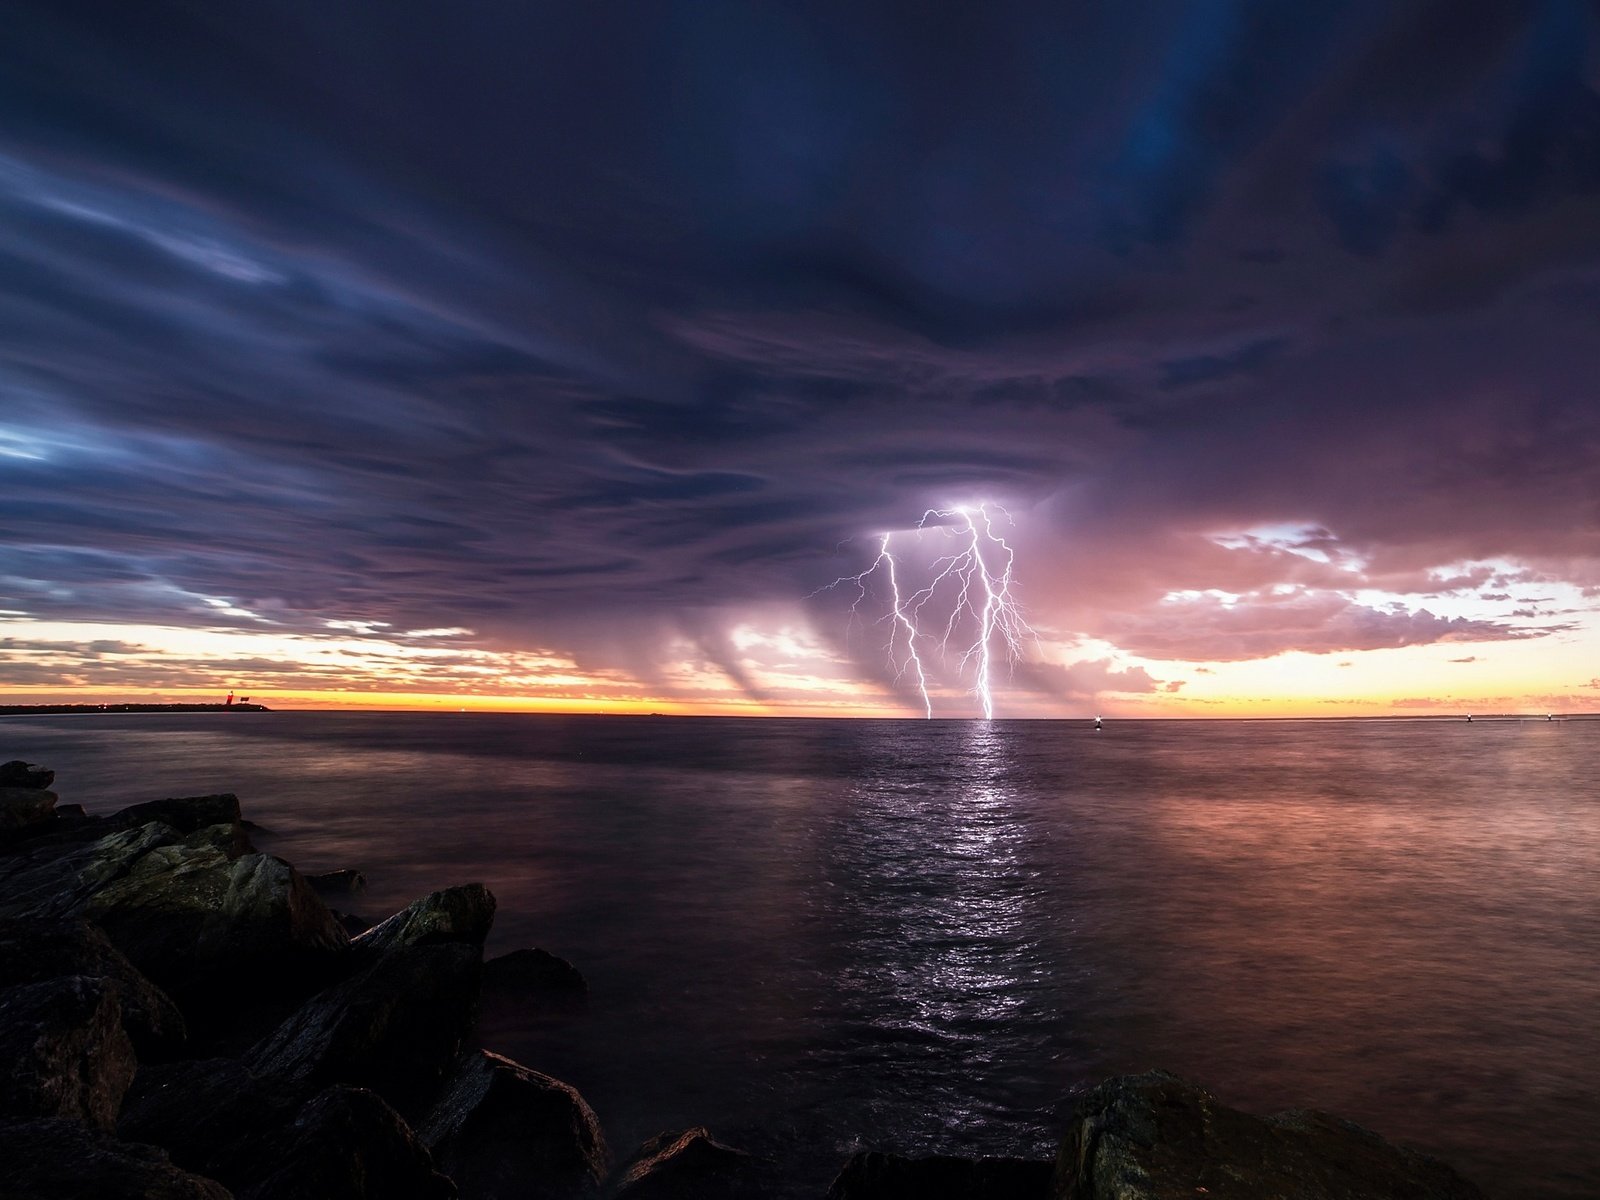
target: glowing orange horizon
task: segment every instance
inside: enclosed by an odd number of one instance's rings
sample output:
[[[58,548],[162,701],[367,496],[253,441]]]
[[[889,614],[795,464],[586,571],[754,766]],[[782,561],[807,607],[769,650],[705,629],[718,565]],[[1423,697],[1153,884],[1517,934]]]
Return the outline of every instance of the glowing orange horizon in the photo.
[[[281,711],[452,711],[573,715],[625,715],[860,718],[865,719],[923,719],[910,705],[883,703],[870,698],[778,703],[747,699],[691,701],[658,697],[543,696],[337,690],[286,690],[256,689],[247,691],[251,701]],[[1244,697],[1193,705],[1170,696],[1125,697],[1096,709],[1093,704],[1043,702],[1017,705],[996,719],[1085,719],[1099,712],[1109,719],[1211,719],[1459,716],[1469,712],[1575,715],[1600,710],[1600,702],[1582,705],[1583,696],[1567,697],[1576,703],[1565,707],[1533,702],[1541,697],[1498,697],[1469,700],[1450,699],[1415,705],[1396,705],[1393,700],[1377,699],[1370,703],[1334,708],[1325,703],[1286,701],[1282,698]],[[42,686],[12,688],[0,693],[0,704],[103,704],[222,703],[227,691],[214,688],[63,688]],[[947,719],[981,719],[973,714],[951,714]]]

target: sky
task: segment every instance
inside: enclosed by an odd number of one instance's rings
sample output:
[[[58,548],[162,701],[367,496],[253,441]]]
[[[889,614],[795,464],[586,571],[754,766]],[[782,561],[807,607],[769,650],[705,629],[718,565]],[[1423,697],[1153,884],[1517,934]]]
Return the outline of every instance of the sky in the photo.
[[[1580,0],[911,4],[738,2],[97,4],[12,4],[0,67],[0,703],[212,699],[231,689],[271,705],[970,717],[982,712],[973,648],[989,647],[997,716],[1415,715],[1600,708],[1600,15]],[[964,509],[992,517],[1024,635],[1011,648],[941,584],[906,633],[875,563],[887,533],[899,583],[926,587],[963,547]]]

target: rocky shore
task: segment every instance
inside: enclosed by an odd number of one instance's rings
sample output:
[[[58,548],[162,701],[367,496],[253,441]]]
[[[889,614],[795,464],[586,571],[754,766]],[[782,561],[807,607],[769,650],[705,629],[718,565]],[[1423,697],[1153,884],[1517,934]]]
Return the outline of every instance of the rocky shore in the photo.
[[[13,761],[0,766],[0,1194],[18,1200],[113,1197],[147,1200],[447,1200],[752,1200],[793,1194],[775,1165],[721,1142],[704,1127],[662,1132],[629,1154],[613,1154],[596,1115],[575,1088],[478,1043],[478,1012],[582,1008],[586,985],[574,967],[534,947],[483,960],[496,900],[478,883],[445,888],[372,925],[344,912],[365,886],[355,870],[308,878],[252,845],[234,795],[166,799],[96,816],[57,801],[50,771]],[[1325,1114],[1295,1111],[1261,1119],[1226,1107],[1198,1087],[1161,1072],[1112,1079],[1081,1095],[1053,1161],[856,1154],[841,1166],[828,1200],[1158,1200],[1236,1198],[1471,1200],[1482,1195],[1445,1165]]]

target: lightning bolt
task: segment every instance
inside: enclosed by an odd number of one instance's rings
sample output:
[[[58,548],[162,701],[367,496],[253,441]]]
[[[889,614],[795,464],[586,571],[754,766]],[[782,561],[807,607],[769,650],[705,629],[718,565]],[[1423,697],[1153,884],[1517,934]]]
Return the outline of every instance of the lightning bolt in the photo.
[[[882,569],[886,577],[891,601],[889,614],[879,620],[892,620],[887,650],[888,663],[895,673],[895,681],[899,683],[909,669],[914,673],[927,718],[932,718],[932,705],[925,668],[916,645],[918,630],[905,611],[900,590],[894,557],[890,552],[891,532],[880,535],[878,555],[869,567],[856,575],[841,577],[811,595],[847,584],[854,584],[859,591],[851,606],[851,624],[859,621],[861,605],[868,599],[870,592],[867,580]],[[902,630],[905,637],[905,651],[903,657],[896,653]]]
[[[890,551],[892,532],[879,535],[879,554],[865,570],[855,575],[841,577],[816,592],[853,584],[858,589],[851,607],[851,627],[861,620],[862,609],[874,592],[868,581],[882,571],[888,590],[888,610],[874,624],[890,623],[886,655],[897,682],[913,672],[927,718],[932,718],[933,708],[927,668],[918,646],[919,640],[936,646],[942,661],[955,660],[957,675],[972,672],[972,689],[986,720],[994,719],[994,682],[997,644],[1009,665],[1023,657],[1030,642],[1037,648],[1037,635],[1025,619],[1014,588],[1015,550],[997,530],[991,508],[1011,523],[1010,513],[997,504],[928,509],[908,532],[916,539],[936,530],[959,543],[956,549],[935,559],[929,568],[930,580],[907,596],[902,591],[895,557]],[[971,641],[953,650],[951,645],[964,637],[963,630],[971,630]],[[924,632],[925,622],[940,630],[937,636]]]

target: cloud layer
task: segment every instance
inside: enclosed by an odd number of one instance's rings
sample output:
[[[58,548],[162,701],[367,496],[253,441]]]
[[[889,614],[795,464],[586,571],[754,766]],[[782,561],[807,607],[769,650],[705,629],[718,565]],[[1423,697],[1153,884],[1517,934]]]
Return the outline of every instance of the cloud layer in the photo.
[[[0,137],[0,607],[29,618],[324,634],[333,620],[380,631],[468,629],[476,651],[553,654],[577,673],[665,683],[687,653],[755,695],[765,689],[733,638],[750,613],[790,604],[811,619],[821,661],[873,658],[845,645],[837,611],[801,598],[870,557],[875,532],[906,528],[930,505],[989,498],[1009,505],[1031,613],[1061,646],[1088,639],[1145,659],[1202,662],[1571,634],[1574,618],[1495,598],[1537,581],[1600,588],[1600,343],[1593,331],[1600,286],[1600,27],[1585,4],[1361,3],[1327,7],[1210,0],[1204,3],[1004,5],[939,12],[885,5],[593,4],[447,10],[434,5],[81,8],[24,4],[0,54],[0,101],[15,118]],[[1147,692],[1170,681],[1123,664],[1090,681],[1096,650],[1068,690]]]

